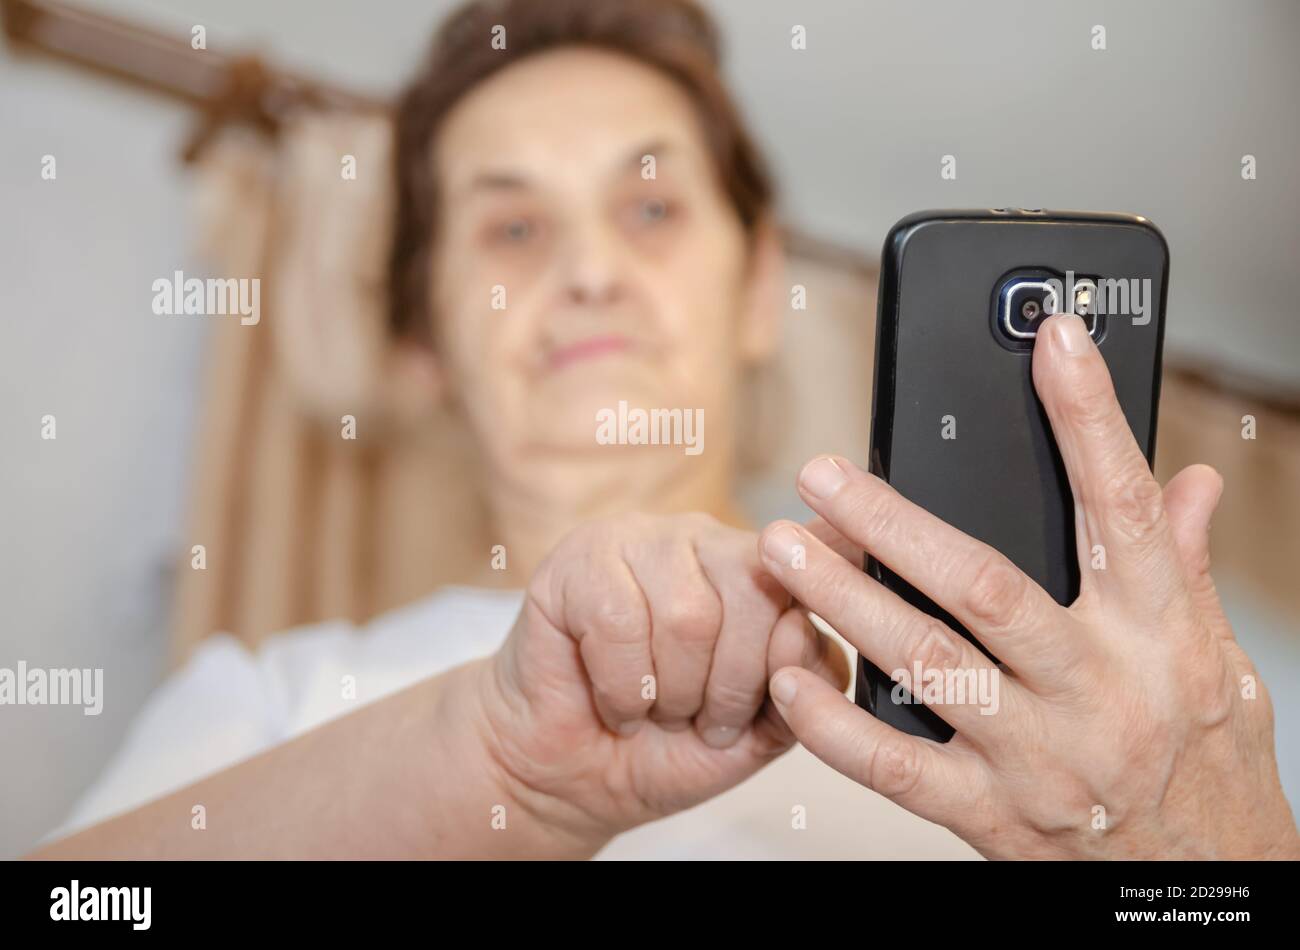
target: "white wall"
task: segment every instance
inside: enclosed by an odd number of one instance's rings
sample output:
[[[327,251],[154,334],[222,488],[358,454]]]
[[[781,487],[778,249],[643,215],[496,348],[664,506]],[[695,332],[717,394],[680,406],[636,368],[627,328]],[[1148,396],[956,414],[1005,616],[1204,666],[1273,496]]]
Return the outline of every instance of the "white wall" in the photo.
[[[185,263],[185,191],[172,160],[183,117],[106,86],[97,86],[49,67],[22,66],[0,57],[0,441],[0,592],[0,666],[104,668],[106,699],[102,715],[91,719],[74,707],[0,707],[0,855],[10,855],[59,818],[73,793],[95,774],[161,670],[167,553],[176,536],[203,324],[165,321],[150,312],[149,283]],[[40,439],[40,420],[46,413],[56,416],[56,440]],[[55,155],[57,179],[40,180],[42,155]]]
[[[1293,50],[1300,33],[1300,5],[1289,0],[1255,3],[1174,2],[782,3],[743,1],[718,4],[725,13],[739,88],[785,180],[789,212],[820,232],[875,251],[893,220],[924,207],[1033,207],[1123,211],[1146,215],[1162,229],[1172,249],[1168,347],[1300,385],[1300,333],[1293,279],[1300,254],[1300,62]],[[808,50],[790,52],[787,36],[791,20],[808,28]],[[1240,178],[1240,157],[1248,152],[1258,159],[1259,179],[1247,183]],[[940,181],[940,156],[957,156],[957,180]],[[1091,50],[1091,28],[1098,23],[1107,29],[1107,50]]]

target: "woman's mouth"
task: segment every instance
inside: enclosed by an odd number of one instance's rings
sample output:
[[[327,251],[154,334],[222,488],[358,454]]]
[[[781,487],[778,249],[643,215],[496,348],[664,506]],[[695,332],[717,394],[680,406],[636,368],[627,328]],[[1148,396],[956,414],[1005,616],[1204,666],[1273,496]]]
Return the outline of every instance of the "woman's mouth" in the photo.
[[[620,335],[608,334],[585,338],[552,349],[548,356],[548,365],[553,370],[558,370],[579,362],[615,353],[624,352],[631,347],[631,339]]]

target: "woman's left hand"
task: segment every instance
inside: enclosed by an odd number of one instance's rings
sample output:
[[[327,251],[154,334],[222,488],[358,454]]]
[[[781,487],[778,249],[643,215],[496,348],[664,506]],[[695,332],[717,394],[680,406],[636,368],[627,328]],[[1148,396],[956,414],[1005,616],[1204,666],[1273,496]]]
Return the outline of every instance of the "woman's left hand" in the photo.
[[[764,563],[798,601],[815,610],[881,669],[976,670],[1001,679],[997,714],[985,716],[975,703],[932,706],[958,732],[947,745],[906,735],[874,718],[817,677],[793,668],[778,671],[770,683],[773,699],[802,744],[839,771],[929,820],[944,824],[988,857],[1235,858],[1300,856],[1300,836],[1277,775],[1270,698],[1224,615],[1208,570],[1208,525],[1223,486],[1218,474],[1204,465],[1187,468],[1162,489],[1155,481],[1117,402],[1106,366],[1078,316],[1047,320],[1034,352],[1034,380],[1061,450],[1075,499],[1081,590],[1074,604],[1062,607],[1003,556],[908,502],[884,482],[840,459],[816,458],[802,471],[798,487],[804,500],[835,529],[883,562],[955,617],[1009,669],[999,672],[985,655],[940,622],[914,609],[800,526],[780,521],[762,533]],[[1094,544],[1107,551],[1106,570],[1090,570]],[[791,566],[798,544],[807,566]]]
[[[590,854],[621,831],[693,806],[738,784],[794,744],[794,738],[765,695],[770,674],[796,663],[833,691],[848,682],[845,652],[813,628],[802,610],[791,607],[789,595],[765,572],[757,554],[756,536],[701,514],[651,515],[627,514],[585,522],[560,541],[533,574],[521,612],[507,643],[479,669],[478,713],[467,718],[478,726],[463,731],[484,738],[463,760],[487,764],[476,771],[498,777],[489,802],[513,802],[524,818],[515,824],[514,854]]]

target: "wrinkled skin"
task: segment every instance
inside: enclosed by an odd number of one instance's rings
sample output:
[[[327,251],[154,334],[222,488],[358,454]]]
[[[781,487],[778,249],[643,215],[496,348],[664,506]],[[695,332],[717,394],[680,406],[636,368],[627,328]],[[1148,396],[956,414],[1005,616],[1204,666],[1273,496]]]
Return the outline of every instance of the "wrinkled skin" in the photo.
[[[756,534],[722,525],[707,515],[626,515],[597,520],[574,530],[546,558],[529,584],[525,606],[506,644],[483,670],[481,690],[487,741],[509,794],[543,825],[564,830],[594,851],[616,833],[697,804],[739,783],[791,746],[794,739],[767,698],[767,679],[779,668],[795,663],[833,691],[847,686],[848,666],[843,650],[817,631],[760,564]]]
[[[983,716],[977,703],[940,705],[933,708],[958,731],[947,745],[912,737],[886,726],[800,670],[778,672],[771,694],[800,742],[839,771],[958,834],[987,856],[998,858],[1247,858],[1300,856],[1295,821],[1280,786],[1274,750],[1272,706],[1257,672],[1236,641],[1209,574],[1208,524],[1223,487],[1217,472],[1192,465],[1162,489],[1152,476],[1120,409],[1105,364],[1077,316],[1048,320],[1034,350],[1034,380],[1058,441],[1074,495],[1082,590],[1075,604],[1063,608],[1001,555],[904,500],[885,483],[841,459],[816,458],[800,474],[801,497],[841,535],[880,559],[956,617],[1005,664],[996,714]],[[990,660],[955,633],[907,605],[817,538],[835,534],[780,522],[766,528],[761,545],[765,564],[796,598],[823,617],[882,669],[991,669]],[[807,568],[791,567],[794,544],[805,545]],[[1106,549],[1106,568],[1093,569],[1095,544]]]

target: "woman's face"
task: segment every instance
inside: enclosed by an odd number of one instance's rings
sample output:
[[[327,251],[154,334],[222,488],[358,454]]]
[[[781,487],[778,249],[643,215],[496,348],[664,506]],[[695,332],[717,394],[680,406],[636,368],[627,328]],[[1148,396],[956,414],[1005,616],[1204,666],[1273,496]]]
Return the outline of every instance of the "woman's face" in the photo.
[[[473,90],[449,115],[435,144],[442,212],[434,263],[433,301],[440,360],[491,460],[499,464],[611,449],[597,442],[597,413],[625,401],[631,409],[703,410],[705,445],[729,449],[737,384],[742,365],[768,354],[774,335],[773,285],[763,282],[774,252],[751,259],[742,225],[718,182],[696,113],[686,94],[662,74],[632,59],[599,50],[572,48],[532,56],[503,70]]]

